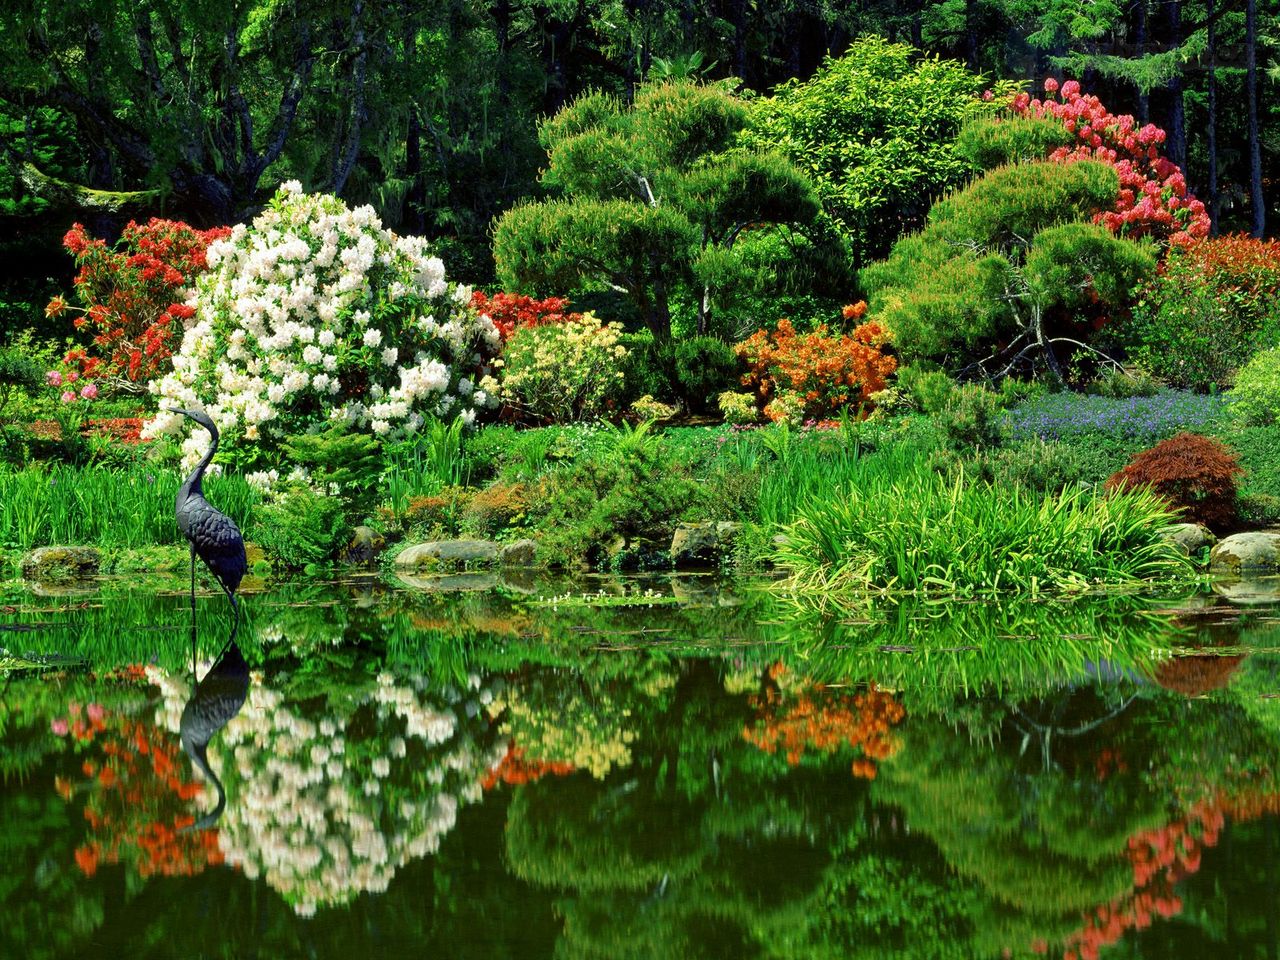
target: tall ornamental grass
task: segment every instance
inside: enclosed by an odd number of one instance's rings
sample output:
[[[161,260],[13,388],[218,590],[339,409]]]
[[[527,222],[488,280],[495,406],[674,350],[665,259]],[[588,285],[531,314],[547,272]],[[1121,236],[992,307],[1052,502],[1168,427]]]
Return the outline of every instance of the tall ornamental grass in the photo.
[[[133,548],[182,542],[175,520],[175,498],[183,478],[177,471],[138,466],[125,469],[102,469],[82,470],[62,465],[11,472],[0,471],[0,545],[19,550],[54,544]],[[239,476],[206,477],[205,494],[211,502],[234,519],[246,534],[253,507],[260,495]]]
[[[775,560],[792,574],[792,584],[800,593],[876,591],[975,594],[1081,590],[1097,585],[1170,578],[1191,573],[1194,565],[1179,549],[1158,536],[1157,529],[1177,520],[1167,505],[1147,491],[1101,496],[1081,486],[1045,497],[1014,487],[1000,487],[966,478],[962,472],[940,476],[920,464],[885,463],[871,456],[825,489],[809,489],[777,546]]]

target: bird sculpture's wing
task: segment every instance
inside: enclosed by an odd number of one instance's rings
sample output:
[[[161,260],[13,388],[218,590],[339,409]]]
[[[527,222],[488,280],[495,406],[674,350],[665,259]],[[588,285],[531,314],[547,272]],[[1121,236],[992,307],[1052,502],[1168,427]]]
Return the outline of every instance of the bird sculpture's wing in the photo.
[[[187,535],[195,547],[196,552],[223,584],[234,592],[247,569],[247,559],[242,536],[234,521],[201,498],[192,497],[187,506]]]

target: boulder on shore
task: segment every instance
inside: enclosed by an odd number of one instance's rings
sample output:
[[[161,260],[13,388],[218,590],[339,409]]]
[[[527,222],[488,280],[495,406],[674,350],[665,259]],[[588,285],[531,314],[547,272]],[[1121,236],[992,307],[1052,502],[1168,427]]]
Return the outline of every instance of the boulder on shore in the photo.
[[[1280,572],[1280,533],[1262,532],[1246,532],[1229,536],[1218,542],[1209,555],[1211,572],[1236,574]]]
[[[91,577],[97,573],[100,565],[100,553],[96,548],[77,546],[49,546],[36,549],[24,556],[22,563],[23,578],[34,581],[51,581]]]
[[[433,568],[491,564],[499,557],[499,544],[490,541],[472,540],[450,540],[446,541],[433,541],[411,545],[401,552],[394,561],[397,569],[410,571]]]
[[[725,521],[719,522],[705,521],[694,523],[679,523],[673,535],[669,552],[673,563],[677,566],[710,565],[729,551],[741,528],[741,524]]]
[[[1216,542],[1216,538],[1210,530],[1201,524],[1193,523],[1179,523],[1161,528],[1157,531],[1160,536],[1179,547],[1189,556],[1194,556],[1206,547],[1212,547]]]

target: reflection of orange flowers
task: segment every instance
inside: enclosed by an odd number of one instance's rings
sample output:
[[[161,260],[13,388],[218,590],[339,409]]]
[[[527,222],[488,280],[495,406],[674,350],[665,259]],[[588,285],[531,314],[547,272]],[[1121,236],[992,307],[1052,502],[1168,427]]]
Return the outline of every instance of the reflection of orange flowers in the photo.
[[[76,866],[87,876],[93,876],[101,863],[127,862],[136,868],[139,876],[164,875],[193,875],[223,861],[216,829],[186,834],[181,831],[195,822],[185,807],[204,790],[200,783],[183,778],[177,737],[132,717],[121,715],[106,716],[99,706],[91,712],[95,722],[84,738],[77,738],[80,745],[101,751],[102,759],[86,758],[81,765],[87,797],[83,815],[93,837],[75,852]],[[68,802],[75,793],[71,782],[58,777],[54,788]],[[75,706],[70,713],[79,722]]]
[[[546,775],[563,776],[573,773],[575,768],[571,763],[526,759],[524,750],[513,742],[509,743],[507,751],[500,762],[486,774],[481,783],[484,790],[492,789],[499,782],[511,785],[520,785],[535,781]]]
[[[784,694],[772,681],[763,693],[752,697],[751,704],[757,711],[757,723],[744,729],[743,736],[750,743],[771,754],[781,749],[792,766],[797,765],[808,748],[830,753],[847,744],[863,754],[851,764],[853,776],[873,780],[877,769],[876,762],[892,755],[898,746],[889,736],[889,729],[903,719],[905,711],[892,695],[872,687],[863,693],[849,694],[833,690],[821,684],[804,685],[793,694]],[[784,669],[776,664],[767,675],[775,682]]]

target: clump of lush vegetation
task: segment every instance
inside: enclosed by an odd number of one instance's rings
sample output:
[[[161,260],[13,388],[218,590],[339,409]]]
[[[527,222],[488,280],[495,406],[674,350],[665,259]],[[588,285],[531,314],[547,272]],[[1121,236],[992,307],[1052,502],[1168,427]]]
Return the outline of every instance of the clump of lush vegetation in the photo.
[[[817,592],[846,589],[899,590],[908,592],[995,593],[1011,590],[1084,589],[1092,585],[1185,575],[1191,569],[1188,560],[1156,531],[1176,516],[1166,503],[1148,492],[1100,499],[1077,487],[1045,498],[1018,490],[1000,490],[959,472],[949,477],[917,464],[904,467],[870,458],[849,484],[838,484],[799,507],[797,519],[788,526],[777,556],[799,590]]]
[[[1172,386],[1203,391],[1231,386],[1237,371],[1257,352],[1280,345],[1280,241],[1262,241],[1238,235],[1197,240],[1172,249],[1155,277],[1140,289],[1131,317],[1117,334],[1130,358]]]

